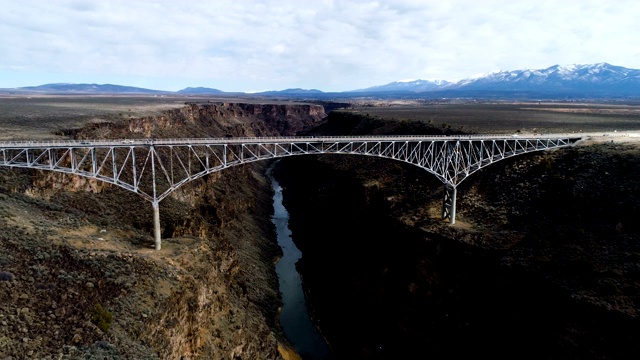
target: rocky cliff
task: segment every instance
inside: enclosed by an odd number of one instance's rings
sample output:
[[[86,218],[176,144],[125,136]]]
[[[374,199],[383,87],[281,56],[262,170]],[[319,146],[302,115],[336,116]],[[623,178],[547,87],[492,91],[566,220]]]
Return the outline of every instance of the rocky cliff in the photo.
[[[305,281],[314,316],[338,358],[365,359],[426,358],[441,359],[486,357],[496,359],[625,359],[639,352],[640,234],[635,217],[640,207],[640,148],[632,144],[604,143],[519,156],[492,165],[468,178],[458,189],[458,219],[455,227],[440,219],[444,187],[434,176],[414,166],[390,160],[341,155],[323,156],[312,159],[287,158],[279,163],[278,178],[283,190],[294,240],[304,254],[299,268]],[[393,123],[351,118],[351,123],[339,131],[392,132]],[[411,129],[412,133],[435,131],[426,127]],[[339,125],[329,122],[323,128],[334,128]]]
[[[263,176],[265,164],[256,163],[226,170],[185,186],[160,204],[164,242],[163,251],[153,251],[151,245],[151,206],[133,194],[105,184],[64,174],[0,169],[0,296],[0,358],[83,359],[87,358],[236,359],[277,359],[289,353],[277,322],[279,299],[274,264],[279,254],[270,217],[272,210],[270,182]],[[62,132],[75,138],[204,137],[291,135],[315,125],[325,117],[323,107],[311,105],[290,105],[205,103],[191,104],[153,116],[116,122],[105,122]]]
[[[292,135],[316,125],[326,117],[322,106],[309,104],[260,104],[238,103],[188,103],[183,107],[172,110],[164,111],[162,115],[156,116],[134,118],[116,123],[104,122],[93,124],[81,129],[71,129],[63,133],[79,138],[150,138],[191,137],[195,138],[232,136],[236,137],[249,136]]]

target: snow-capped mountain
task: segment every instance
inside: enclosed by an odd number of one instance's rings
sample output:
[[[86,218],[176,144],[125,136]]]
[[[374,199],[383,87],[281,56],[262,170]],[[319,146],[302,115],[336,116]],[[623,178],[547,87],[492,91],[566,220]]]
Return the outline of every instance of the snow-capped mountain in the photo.
[[[640,96],[640,70],[630,69],[605,63],[590,65],[575,65],[563,66],[555,65],[545,69],[537,70],[526,70],[504,71],[495,72],[485,76],[461,81],[456,84],[456,88],[468,90],[528,91],[557,92],[564,92],[569,91],[581,93],[592,92],[607,92],[611,91],[628,93],[634,91]]]
[[[468,96],[476,96],[482,93],[499,93],[507,97],[511,94],[526,94],[562,96],[630,97],[640,97],[640,70],[626,68],[605,63],[587,65],[575,65],[563,66],[555,65],[545,69],[530,70],[497,71],[468,78],[457,82],[417,80],[408,82],[396,82],[355,91],[356,92],[403,92],[407,93],[446,92],[451,95]]]

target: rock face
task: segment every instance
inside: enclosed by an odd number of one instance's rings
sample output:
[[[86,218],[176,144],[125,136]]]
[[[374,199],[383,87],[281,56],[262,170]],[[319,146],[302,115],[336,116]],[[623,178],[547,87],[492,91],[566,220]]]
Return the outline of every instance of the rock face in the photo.
[[[184,137],[217,137],[232,136],[237,137],[250,136],[293,135],[300,131],[308,129],[326,117],[323,107],[318,105],[249,104],[241,103],[206,103],[204,104],[188,104],[184,107],[166,112],[165,115],[154,117],[145,117],[133,119],[126,123],[122,123],[115,127],[111,124],[98,124],[83,131],[81,137],[87,137],[96,133],[108,137],[126,135],[133,138],[138,137],[152,137],[165,138],[180,135]]]
[[[276,320],[280,301],[273,263],[280,254],[270,219],[272,211],[270,182],[263,175],[266,164],[255,163],[217,173],[183,187],[160,204],[164,242],[162,251],[151,250],[151,206],[133,194],[95,181],[54,173],[0,169],[0,309],[0,357],[52,359],[57,358],[82,359],[90,357],[152,359],[277,359],[288,350]],[[217,104],[190,104],[155,117],[138,118],[116,123],[105,123],[67,131],[77,138],[203,137],[291,135],[315,125],[325,117],[322,107],[310,105]]]
[[[337,155],[311,159],[287,158],[279,163],[278,180],[282,186],[294,240],[303,253],[301,269],[315,317],[338,358],[367,359],[424,358],[532,358],[621,359],[640,352],[640,286],[640,230],[633,219],[640,207],[640,149],[634,145],[600,144],[516,157],[496,163],[467,179],[458,189],[458,224],[452,227],[440,220],[442,185],[433,176],[416,167],[389,160]],[[354,131],[364,125],[353,121]]]

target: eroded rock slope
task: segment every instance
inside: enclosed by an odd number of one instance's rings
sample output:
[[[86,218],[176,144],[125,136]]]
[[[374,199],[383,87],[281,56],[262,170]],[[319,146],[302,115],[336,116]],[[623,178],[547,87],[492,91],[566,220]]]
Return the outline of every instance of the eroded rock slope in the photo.
[[[626,359],[640,351],[640,235],[636,219],[640,205],[640,149],[634,144],[604,143],[513,157],[492,165],[471,176],[458,189],[458,221],[454,227],[441,220],[443,186],[434,176],[416,167],[389,160],[340,155],[311,158],[288,158],[281,161],[279,174],[294,240],[304,254],[300,266],[315,318],[338,358],[370,359],[429,358]],[[348,122],[328,123],[321,128],[339,130],[342,134],[366,132],[435,133],[425,124],[403,122],[396,124],[351,116]]]
[[[272,209],[270,183],[263,175],[266,164],[251,164],[226,170],[185,186],[160,204],[164,243],[161,251],[151,250],[151,205],[133,194],[99,182],[68,175],[35,171],[0,169],[0,353],[0,358],[79,359],[91,358],[164,359],[280,359],[286,345],[277,323],[279,296],[273,264],[279,253],[270,219]],[[155,116],[95,124],[79,129],[70,129],[62,132],[77,139],[254,136],[292,135],[321,121],[325,115],[322,106],[216,103],[192,104]]]

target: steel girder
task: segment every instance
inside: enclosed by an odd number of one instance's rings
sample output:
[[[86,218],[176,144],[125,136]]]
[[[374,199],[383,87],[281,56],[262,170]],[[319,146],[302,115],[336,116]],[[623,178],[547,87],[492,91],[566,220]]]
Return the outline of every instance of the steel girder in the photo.
[[[496,161],[524,153],[568,146],[580,141],[581,137],[558,135],[514,138],[503,136],[482,135],[478,136],[377,136],[355,137],[303,137],[208,139],[163,139],[121,140],[43,141],[0,142],[0,166],[28,168],[54,171],[82,176],[113,184],[138,194],[152,203],[154,218],[154,238],[156,251],[161,249],[159,202],[183,185],[211,173],[230,167],[256,161],[296,155],[313,154],[352,154],[388,158],[412,164],[431,172],[445,184],[445,194],[443,206],[443,217],[450,219],[451,224],[455,224],[456,202],[456,186],[472,173]]]
[[[313,154],[350,154],[382,157],[410,163],[424,169],[439,178],[444,184],[454,188],[472,173],[494,162],[513,156],[529,152],[569,146],[579,141],[581,137],[564,136],[526,137],[485,136],[446,137],[442,136],[316,137],[208,139],[178,139],[113,141],[103,140],[56,142],[22,142],[0,143],[0,165],[54,171],[83,176],[112,184],[140,195],[147,200],[156,204],[181,186],[206,175],[230,167],[256,161],[296,155]]]

